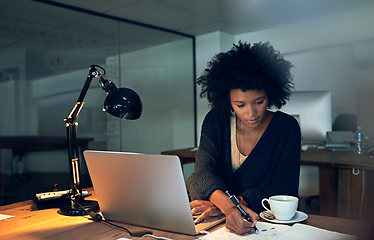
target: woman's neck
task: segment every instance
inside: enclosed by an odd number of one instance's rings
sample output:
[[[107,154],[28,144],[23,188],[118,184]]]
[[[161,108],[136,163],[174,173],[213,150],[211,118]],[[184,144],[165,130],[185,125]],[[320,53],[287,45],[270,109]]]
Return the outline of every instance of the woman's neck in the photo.
[[[251,128],[247,126],[238,118],[237,117],[236,132],[236,137],[237,145],[239,150],[243,155],[248,156],[252,151],[255,147],[263,134],[265,131],[272,117],[272,112],[267,111],[264,118],[262,120],[259,124],[259,125],[253,128]]]

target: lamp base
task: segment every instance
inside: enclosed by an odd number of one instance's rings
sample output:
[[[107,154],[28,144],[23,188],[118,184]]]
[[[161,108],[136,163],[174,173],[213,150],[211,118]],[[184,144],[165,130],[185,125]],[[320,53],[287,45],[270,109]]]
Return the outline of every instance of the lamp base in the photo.
[[[84,200],[84,198],[79,196],[75,198],[75,202],[68,198],[67,197],[66,202],[60,206],[60,208],[58,212],[63,215],[72,216],[82,216],[87,215],[87,212],[92,212],[90,211],[96,212],[100,209],[97,201],[91,200]]]

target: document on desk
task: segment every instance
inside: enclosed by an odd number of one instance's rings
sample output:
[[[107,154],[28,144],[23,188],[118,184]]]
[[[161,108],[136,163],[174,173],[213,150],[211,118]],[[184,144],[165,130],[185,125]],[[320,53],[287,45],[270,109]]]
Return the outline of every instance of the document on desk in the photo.
[[[301,235],[303,240],[321,240],[319,239],[328,240],[356,240],[357,238],[356,236],[340,233],[323,229],[303,224],[300,224],[296,223],[287,231],[280,236],[277,240],[299,240]]]
[[[256,225],[260,233],[256,234],[252,234],[238,235],[223,227],[198,239],[205,240],[261,240],[298,240],[302,238],[304,240],[354,240],[358,239],[354,236],[331,231],[303,224],[299,224],[297,223],[292,226],[281,224],[275,224],[264,222],[258,222]]]
[[[200,238],[198,239],[205,240],[234,240],[236,239],[241,240],[239,239],[248,240],[275,240],[279,237],[291,227],[287,225],[278,224],[274,224],[265,222],[257,222],[256,227],[258,228],[259,232],[258,234],[250,234],[238,235],[232,232],[225,227],[223,227],[219,229]]]
[[[14,217],[14,216],[2,214],[0,214],[0,220],[4,220],[8,218]]]

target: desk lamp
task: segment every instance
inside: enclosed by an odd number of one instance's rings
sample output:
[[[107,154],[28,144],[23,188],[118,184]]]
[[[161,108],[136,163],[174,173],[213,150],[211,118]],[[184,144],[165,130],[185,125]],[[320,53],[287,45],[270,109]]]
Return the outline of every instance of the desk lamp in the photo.
[[[86,215],[86,212],[78,205],[81,205],[85,208],[94,209],[98,209],[98,205],[96,201],[83,200],[83,199],[91,194],[82,193],[82,187],[80,181],[81,177],[79,169],[79,154],[75,127],[79,124],[75,121],[84,104],[83,100],[87,92],[93,78],[97,78],[101,87],[108,95],[104,101],[103,110],[116,117],[129,120],[136,120],[141,116],[142,110],[142,103],[140,98],[136,92],[127,88],[117,88],[114,83],[109,80],[105,75],[105,69],[97,65],[91,65],[89,69],[89,74],[78,98],[77,102],[69,114],[67,118],[64,119],[67,132],[68,150],[71,184],[71,189],[67,197],[69,201],[68,203],[60,207],[60,213],[65,215],[76,216]],[[104,73],[99,72],[96,68],[100,68]],[[80,204],[76,204],[77,201]]]

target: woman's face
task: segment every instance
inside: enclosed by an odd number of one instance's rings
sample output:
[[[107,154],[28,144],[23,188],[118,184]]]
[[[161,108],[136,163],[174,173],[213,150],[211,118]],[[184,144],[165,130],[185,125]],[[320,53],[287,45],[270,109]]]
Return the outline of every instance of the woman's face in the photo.
[[[252,128],[256,128],[264,119],[266,115],[268,103],[268,99],[265,90],[248,90],[243,92],[241,89],[234,89],[230,91],[230,99],[231,105],[237,116],[247,127]]]

